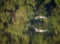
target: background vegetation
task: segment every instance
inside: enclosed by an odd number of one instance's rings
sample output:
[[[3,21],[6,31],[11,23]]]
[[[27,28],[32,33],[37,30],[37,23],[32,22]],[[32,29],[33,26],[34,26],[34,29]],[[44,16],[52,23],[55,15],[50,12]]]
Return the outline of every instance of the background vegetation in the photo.
[[[60,1],[58,0],[0,0],[0,44],[60,44]],[[41,34],[43,33],[36,33],[33,28],[32,26],[36,26],[35,27],[49,30],[49,32],[45,33]],[[47,22],[48,20],[47,24],[45,21],[47,20],[43,21],[41,20],[43,19],[35,20],[34,21],[35,16],[38,16],[40,15],[44,16],[43,15],[47,17],[48,18]]]

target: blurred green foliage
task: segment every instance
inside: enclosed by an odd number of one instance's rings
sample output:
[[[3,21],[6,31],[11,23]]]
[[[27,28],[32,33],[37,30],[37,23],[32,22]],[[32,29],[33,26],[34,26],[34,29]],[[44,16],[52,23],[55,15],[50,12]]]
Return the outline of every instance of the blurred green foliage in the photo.
[[[60,44],[60,1],[58,0],[0,0],[0,44]],[[35,22],[34,20],[35,16],[38,16],[40,15],[44,16],[43,15],[47,17],[49,19],[47,21],[49,22],[45,23],[47,22],[43,22],[41,23],[45,25],[41,26],[40,23],[41,22]],[[46,33],[41,34],[43,33],[36,33],[33,28],[32,25],[38,28],[46,29],[45,28],[48,30],[50,31]],[[46,26],[45,24],[46,23]]]

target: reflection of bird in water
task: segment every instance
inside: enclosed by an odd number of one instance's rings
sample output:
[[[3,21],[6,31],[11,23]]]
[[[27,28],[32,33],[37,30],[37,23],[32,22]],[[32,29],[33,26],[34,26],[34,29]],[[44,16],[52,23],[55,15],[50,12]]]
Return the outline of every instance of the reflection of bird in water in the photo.
[[[35,32],[40,32],[43,33],[48,31],[46,30],[39,30],[36,28],[35,27]]]
[[[40,29],[40,30],[34,27],[35,32],[37,32],[44,33],[48,31],[49,30],[44,30]]]

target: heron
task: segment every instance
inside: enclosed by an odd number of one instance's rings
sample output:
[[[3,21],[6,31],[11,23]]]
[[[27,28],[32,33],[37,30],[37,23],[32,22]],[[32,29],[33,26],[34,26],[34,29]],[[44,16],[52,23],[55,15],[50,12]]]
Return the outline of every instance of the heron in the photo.
[[[35,19],[36,20],[40,18],[48,19],[47,18],[46,16],[36,16]]]

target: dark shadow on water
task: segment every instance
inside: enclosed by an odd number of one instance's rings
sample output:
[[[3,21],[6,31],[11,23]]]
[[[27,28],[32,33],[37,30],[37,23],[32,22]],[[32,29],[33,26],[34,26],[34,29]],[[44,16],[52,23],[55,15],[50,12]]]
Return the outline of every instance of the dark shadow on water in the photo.
[[[43,24],[45,22],[39,19],[35,20],[33,19],[29,21],[31,22],[30,23],[33,25],[39,23],[39,24]]]
[[[11,43],[10,44],[13,42],[12,35],[9,33],[5,32],[4,35],[5,37],[6,35],[7,39],[5,43],[7,44]]]
[[[3,23],[4,29],[8,28],[8,22],[5,22]]]
[[[31,25],[36,26],[37,24],[38,28],[40,26],[42,26],[43,28],[46,27],[46,23],[42,20],[39,19],[35,20],[31,19],[33,20],[30,20]]]
[[[55,32],[54,31],[50,31],[49,33],[44,33],[44,34],[43,40],[45,40],[49,38],[52,40],[53,40],[53,37],[56,36]]]
[[[1,15],[0,17],[0,22],[2,22]]]
[[[4,6],[4,0],[1,0],[0,5],[0,7]]]
[[[57,5],[56,4],[55,0],[51,0],[48,4],[45,4],[45,7],[47,12],[46,16],[52,16],[52,14],[51,13],[54,8],[56,8]]]
[[[35,34],[35,32],[34,28],[30,28],[29,30],[30,32],[29,37],[30,35],[29,39],[30,37],[29,42],[28,44],[32,44],[32,40]],[[32,35],[31,33],[32,31]]]
[[[56,41],[55,44],[60,44],[60,41]]]
[[[14,3],[16,4],[14,4],[15,11],[17,11],[19,8],[19,4]]]
[[[33,27],[28,28],[28,31],[26,31],[23,33],[29,36],[29,43],[27,44],[32,44],[32,40],[35,34],[35,31]]]
[[[37,10],[38,10],[41,4],[44,3],[45,0],[34,0],[38,3],[35,5],[36,9]]]

